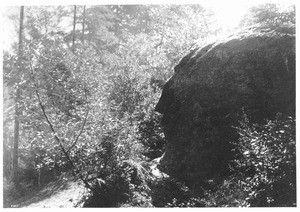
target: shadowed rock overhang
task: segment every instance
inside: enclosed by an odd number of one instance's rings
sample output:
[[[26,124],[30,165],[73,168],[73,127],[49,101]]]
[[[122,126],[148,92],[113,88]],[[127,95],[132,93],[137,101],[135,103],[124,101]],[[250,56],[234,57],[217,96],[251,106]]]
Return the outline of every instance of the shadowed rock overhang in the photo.
[[[272,27],[256,26],[243,30],[221,40],[204,44],[198,41],[192,48],[189,54],[185,56],[175,68],[175,72],[165,85],[160,99],[155,110],[164,115],[161,122],[167,141],[167,147],[160,165],[165,172],[173,176],[192,182],[218,177],[226,174],[228,167],[228,163],[232,158],[232,147],[230,143],[239,137],[232,126],[236,126],[242,111],[248,115],[253,123],[259,123],[267,118],[271,119],[280,112],[291,116],[295,116],[295,25],[289,26],[276,26]]]

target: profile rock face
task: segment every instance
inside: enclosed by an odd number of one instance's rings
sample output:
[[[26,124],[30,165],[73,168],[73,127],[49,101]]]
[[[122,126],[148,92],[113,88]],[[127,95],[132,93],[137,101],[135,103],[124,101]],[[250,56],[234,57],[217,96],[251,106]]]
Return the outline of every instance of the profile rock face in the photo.
[[[267,119],[272,119],[278,113],[295,116],[295,26],[289,26],[273,27],[255,26],[236,33],[222,40],[205,44],[197,43],[192,47],[189,54],[185,56],[175,68],[175,72],[165,85],[160,99],[155,110],[163,115],[161,125],[167,140],[167,147],[160,163],[161,169],[169,175],[191,182],[212,179],[224,175],[228,169],[228,162],[232,159],[233,141],[237,141],[238,135],[233,126],[237,126],[242,113],[246,113],[252,123],[259,123]]]

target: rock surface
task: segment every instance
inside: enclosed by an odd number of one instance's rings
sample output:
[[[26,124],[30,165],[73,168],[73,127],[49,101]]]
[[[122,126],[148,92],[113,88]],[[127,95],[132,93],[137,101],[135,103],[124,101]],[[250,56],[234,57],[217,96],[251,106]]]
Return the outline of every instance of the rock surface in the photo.
[[[279,112],[291,115],[295,115],[295,30],[294,26],[268,27],[256,26],[243,30],[219,41],[205,44],[196,43],[188,55],[183,58],[175,68],[175,72],[165,85],[160,99],[155,110],[164,115],[161,124],[167,140],[167,147],[160,164],[163,171],[170,175],[191,183],[201,180],[213,179],[226,173],[228,162],[231,158],[231,141],[237,140],[237,134],[232,126],[236,126],[242,110],[256,123],[261,122],[267,118],[271,119],[275,114]]]

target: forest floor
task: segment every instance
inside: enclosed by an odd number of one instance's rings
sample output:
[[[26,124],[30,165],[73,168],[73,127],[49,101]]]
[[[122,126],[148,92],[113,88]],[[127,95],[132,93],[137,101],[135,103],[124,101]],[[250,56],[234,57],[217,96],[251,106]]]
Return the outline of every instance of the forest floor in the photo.
[[[84,185],[80,182],[61,177],[57,181],[51,182],[39,190],[32,191],[25,196],[12,202],[10,207],[21,208],[29,207],[38,208],[66,208],[75,207],[78,202],[85,192],[86,191]]]
[[[36,188],[32,190],[25,195],[6,204],[5,208],[9,207],[14,208],[62,208],[83,207],[84,202],[81,198],[87,194],[87,190],[83,184],[83,183],[78,180],[76,182],[73,177],[68,174],[63,174],[57,179],[45,185],[40,188]],[[173,190],[168,190],[169,187],[175,188],[176,191],[181,189],[178,189],[174,182],[169,181],[169,176],[161,172],[157,167],[160,158],[153,160],[150,167],[152,174],[159,182],[153,189],[153,199],[154,203],[161,207],[165,207],[166,203],[171,201],[171,199],[173,196]]]

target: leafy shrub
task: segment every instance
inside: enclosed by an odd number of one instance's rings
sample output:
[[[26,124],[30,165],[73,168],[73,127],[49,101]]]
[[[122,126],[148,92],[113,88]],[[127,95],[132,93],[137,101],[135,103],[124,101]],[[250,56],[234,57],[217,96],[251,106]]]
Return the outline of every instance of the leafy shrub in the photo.
[[[206,199],[205,201],[207,206],[248,206],[261,207],[270,206],[274,207],[283,206],[295,206],[296,200],[296,160],[295,137],[295,120],[291,117],[287,117],[279,113],[273,121],[269,120],[264,124],[259,125],[255,124],[251,124],[245,114],[240,124],[236,129],[239,134],[239,141],[235,143],[238,154],[236,159],[229,165],[234,173],[220,185],[217,187],[216,192],[206,192]]]
[[[238,145],[238,149],[243,156],[235,162],[237,170],[243,170],[247,171],[252,170],[245,179],[246,186],[251,188],[252,195],[249,197],[249,201],[252,206],[292,206],[296,201],[296,165],[295,132],[295,120],[291,117],[286,117],[279,113],[274,121],[269,120],[264,126],[255,125],[251,126],[246,116],[237,129],[239,133],[240,137]]]
[[[3,206],[6,207],[10,207],[9,203],[13,200],[21,196],[22,196],[22,194],[16,187],[13,182],[8,180],[9,179],[3,178]]]
[[[34,190],[34,188],[32,182],[24,181],[24,180],[18,183],[20,184],[16,185],[10,180],[4,177],[3,180],[3,206],[6,207],[11,207],[11,205],[13,202],[15,200],[25,195]]]
[[[160,121],[159,115],[155,113],[152,113],[142,121],[140,122],[139,126],[139,130],[140,138],[139,138],[144,146],[145,146],[146,150],[144,154],[151,159],[154,159],[159,157],[162,156],[166,146],[166,142],[162,129],[160,128],[160,124],[159,119]]]
[[[185,183],[177,179],[173,178],[169,176],[162,176],[164,177],[159,177],[152,181],[151,185],[152,197],[152,201],[154,206],[157,207],[203,207],[204,205],[200,197],[201,196],[200,192],[196,193],[191,190]]]
[[[4,57],[4,80],[9,90],[6,95],[13,96],[13,91],[18,85],[22,91],[20,99],[20,147],[31,151],[30,156],[20,151],[19,157],[27,157],[24,161],[31,169],[23,173],[26,183],[33,179],[44,184],[62,172],[72,170],[84,179],[94,175],[92,185],[105,196],[89,197],[101,206],[124,205],[151,207],[150,191],[148,184],[147,169],[142,168],[142,161],[160,156],[165,147],[165,141],[158,123],[158,117],[153,111],[164,83],[172,73],[172,68],[186,49],[200,33],[202,37],[216,31],[205,28],[212,18],[210,13],[199,6],[170,7],[160,6],[119,6],[92,6],[87,8],[85,17],[80,17],[85,26],[81,43],[77,29],[75,45],[71,45],[73,32],[59,26],[62,20],[74,15],[68,7],[50,8],[28,7],[25,12],[25,20],[24,27],[27,35],[22,44],[23,58],[17,57],[18,47]],[[47,115],[56,132],[51,132],[39,104],[35,90],[36,86]],[[53,137],[53,133],[59,137],[72,162],[61,151],[61,147]],[[13,111],[5,119],[11,125],[7,135],[13,135]],[[23,72],[20,74],[18,65],[21,58]],[[185,17],[182,23],[175,21],[181,17]],[[145,17],[137,21],[136,15]],[[45,25],[45,30],[37,27]],[[205,15],[200,18],[199,13]]]
[[[115,207],[120,206],[125,207],[129,206],[148,207],[152,207],[151,203],[150,190],[147,184],[149,174],[147,169],[140,163],[132,160],[129,160],[121,162],[115,164],[115,167],[111,167],[107,171],[105,175],[100,176],[93,181],[93,189],[97,191],[97,192],[87,198],[85,202],[84,207]]]
[[[125,112],[126,113],[132,114],[134,111],[137,104],[139,104],[143,97],[141,95],[137,87],[138,79],[136,78],[131,79],[130,77],[125,74],[123,75],[119,75],[112,77],[113,85],[108,98],[108,101],[113,102],[111,109],[111,110],[115,112],[120,116],[118,117],[123,117]]]

